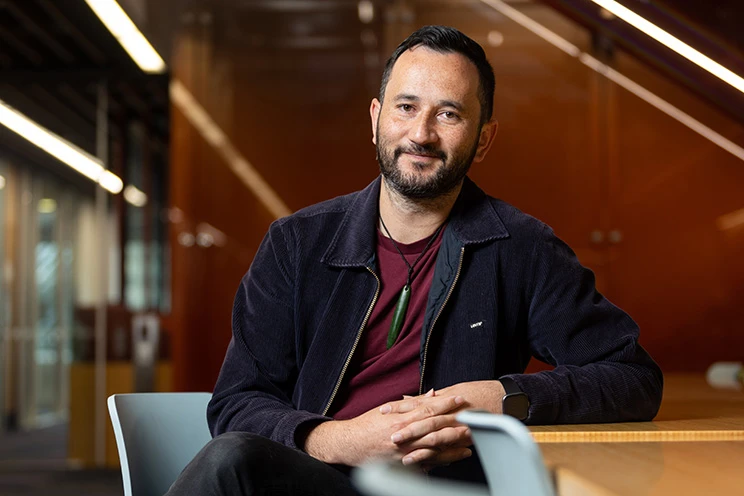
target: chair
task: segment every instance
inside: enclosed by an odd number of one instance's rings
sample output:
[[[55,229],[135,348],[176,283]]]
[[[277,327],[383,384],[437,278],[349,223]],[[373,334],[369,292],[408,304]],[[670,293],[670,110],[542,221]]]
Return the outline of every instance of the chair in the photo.
[[[531,496],[555,496],[555,489],[538,447],[528,429],[519,421],[509,416],[471,410],[457,414],[457,420],[471,428],[474,443],[480,457],[489,487],[492,495]]]
[[[108,407],[115,435],[119,456],[125,496],[162,496],[196,454],[211,438],[206,419],[206,408],[211,397],[211,393],[137,393],[133,394],[115,394],[108,398]]]
[[[412,468],[404,466],[399,462],[393,463],[385,461],[366,463],[352,472],[352,482],[365,496],[487,496],[492,495],[485,486],[430,478]]]
[[[352,473],[353,481],[362,492],[370,496],[498,496],[502,495],[517,496],[555,496],[555,490],[539,450],[527,428],[512,417],[475,411],[467,411],[459,414],[456,420],[471,427],[474,444],[481,460],[489,487],[430,478],[397,463],[377,462],[365,465]]]

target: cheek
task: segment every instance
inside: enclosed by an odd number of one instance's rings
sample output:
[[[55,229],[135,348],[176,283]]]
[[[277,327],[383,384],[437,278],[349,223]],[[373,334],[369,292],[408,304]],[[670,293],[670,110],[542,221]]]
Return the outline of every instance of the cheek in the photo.
[[[409,120],[392,112],[386,112],[379,120],[379,132],[387,136],[393,136],[406,134],[411,125]]]
[[[452,133],[449,135],[443,135],[442,138],[443,147],[453,152],[469,150],[472,149],[474,143],[476,143],[472,135],[467,133]]]
[[[377,130],[377,135],[376,137],[378,145],[383,144],[388,145],[395,142],[399,140],[401,136],[400,131],[395,125],[390,125],[390,123],[381,123]]]

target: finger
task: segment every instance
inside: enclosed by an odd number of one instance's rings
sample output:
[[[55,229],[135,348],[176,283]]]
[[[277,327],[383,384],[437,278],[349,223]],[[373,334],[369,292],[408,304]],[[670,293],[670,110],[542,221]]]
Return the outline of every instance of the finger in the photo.
[[[411,451],[422,448],[437,448],[441,449],[454,447],[465,448],[473,445],[470,429],[466,426],[458,426],[454,427],[446,427],[430,433],[419,438],[406,442],[398,443],[398,447]]]
[[[455,415],[438,415],[413,422],[395,432],[391,436],[391,441],[396,444],[402,444],[422,437],[446,427],[451,427],[459,425],[456,421]]]
[[[433,388],[426,393],[419,396],[426,398],[435,396],[435,392]],[[416,396],[408,395],[403,395],[403,399],[405,400],[409,400],[417,398]],[[406,413],[404,412],[396,412],[399,413]]]
[[[472,456],[472,451],[467,448],[456,448],[444,450],[439,450],[428,448],[422,448],[409,453],[403,457],[402,462],[404,465],[408,465],[425,462],[428,465],[446,465]]]
[[[421,410],[415,418],[423,418],[434,415],[442,414],[452,410],[465,403],[465,399],[460,396],[434,396],[433,389],[425,395],[419,396],[413,398],[389,402],[383,405],[379,409],[380,413],[384,414],[393,413],[409,413],[417,410]]]
[[[435,392],[433,388],[422,396],[426,397],[430,397],[435,395]],[[402,397],[404,400],[408,399],[412,399],[416,397],[412,395],[403,395]]]
[[[421,399],[425,396],[415,396],[403,395],[403,399],[396,401],[386,403],[379,407],[379,411],[381,414],[398,413],[406,413],[414,409],[421,404]]]

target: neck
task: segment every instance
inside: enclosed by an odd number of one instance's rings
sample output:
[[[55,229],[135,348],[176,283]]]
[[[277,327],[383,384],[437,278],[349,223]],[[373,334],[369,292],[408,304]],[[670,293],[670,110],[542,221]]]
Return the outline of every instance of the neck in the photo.
[[[415,242],[432,235],[436,230],[447,218],[461,190],[462,184],[447,194],[431,200],[413,200],[403,196],[387,184],[383,176],[381,183],[379,203],[379,211],[393,239],[398,242],[408,244]]]

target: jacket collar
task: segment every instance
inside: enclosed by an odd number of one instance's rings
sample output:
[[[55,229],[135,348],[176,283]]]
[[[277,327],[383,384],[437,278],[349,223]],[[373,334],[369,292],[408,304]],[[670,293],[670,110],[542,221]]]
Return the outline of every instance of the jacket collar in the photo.
[[[469,177],[465,177],[462,189],[450,215],[450,226],[460,241],[465,245],[484,243],[489,241],[508,238],[509,233],[494,207],[492,200]]]
[[[376,230],[378,214],[381,176],[378,176],[374,181],[356,195],[343,218],[328,248],[320,261],[336,267],[362,267],[368,265],[373,259],[377,238]],[[487,195],[471,180],[466,177],[461,191],[450,215],[448,230],[452,230],[456,237],[465,245],[484,243],[492,240],[508,238],[509,234]]]

